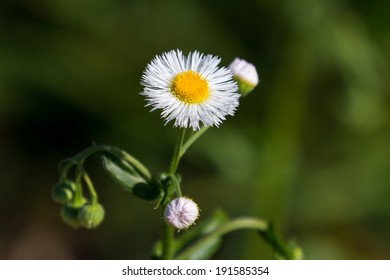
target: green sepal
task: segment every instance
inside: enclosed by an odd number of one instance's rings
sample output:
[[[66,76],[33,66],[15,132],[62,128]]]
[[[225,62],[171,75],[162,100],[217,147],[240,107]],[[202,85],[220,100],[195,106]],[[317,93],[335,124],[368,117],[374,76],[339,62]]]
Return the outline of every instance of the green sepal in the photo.
[[[237,82],[238,88],[238,92],[243,96],[245,96],[251,92],[256,86],[249,82],[238,77],[235,77],[235,81]]]
[[[114,157],[102,156],[102,162],[103,166],[108,173],[126,190],[131,192],[135,196],[143,200],[152,201],[160,197],[161,193],[161,189],[159,184],[154,180],[147,181],[128,163],[118,158]]]

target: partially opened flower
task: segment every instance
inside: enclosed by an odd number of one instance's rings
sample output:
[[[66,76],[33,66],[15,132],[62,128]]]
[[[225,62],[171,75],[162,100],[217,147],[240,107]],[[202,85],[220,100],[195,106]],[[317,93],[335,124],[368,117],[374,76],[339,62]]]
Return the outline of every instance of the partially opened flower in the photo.
[[[193,224],[199,215],[199,209],[197,204],[192,200],[188,198],[184,197],[180,197],[171,201],[166,207],[164,211],[164,216],[167,223],[180,230],[181,229],[187,228]]]
[[[219,69],[218,65],[221,59],[211,55],[203,55],[196,51],[185,57],[180,50],[172,50],[154,58],[147,66],[142,76],[141,84],[145,87],[141,94],[146,97],[148,106],[152,106],[152,110],[162,109],[162,117],[168,122],[174,119],[174,126],[184,127],[182,128],[192,127],[194,131],[200,129],[200,122],[207,126],[217,126],[225,119],[227,115],[233,115],[239,103],[239,96],[237,86],[233,79],[233,74],[231,70],[223,67]]]
[[[234,75],[234,79],[237,81],[239,89],[239,93],[243,95],[247,94],[255,88],[259,82],[258,74],[254,65],[242,59],[236,58],[235,59],[229,66],[229,68],[233,71]]]

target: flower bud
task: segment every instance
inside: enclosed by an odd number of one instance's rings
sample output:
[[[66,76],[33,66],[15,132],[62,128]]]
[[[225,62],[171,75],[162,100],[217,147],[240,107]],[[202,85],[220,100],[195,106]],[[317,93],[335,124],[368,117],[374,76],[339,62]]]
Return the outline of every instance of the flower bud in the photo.
[[[79,210],[78,215],[78,219],[81,225],[86,228],[91,229],[91,228],[95,228],[103,221],[105,214],[105,213],[104,209],[102,205],[97,203],[90,203],[92,204],[87,204],[85,205]]]
[[[229,65],[229,67],[233,72],[234,76],[234,80],[237,81],[238,85],[239,93],[245,96],[255,88],[259,82],[258,74],[254,65],[244,60],[238,58],[234,58],[236,59]]]
[[[52,197],[54,201],[61,204],[65,204],[72,200],[76,187],[75,183],[69,180],[64,180],[59,182],[53,187],[52,192]]]
[[[62,219],[66,224],[75,229],[76,229],[82,226],[78,218],[79,210],[82,208],[71,205],[64,205],[61,210],[61,212],[60,214]]]
[[[171,201],[166,207],[164,211],[164,216],[167,223],[180,230],[188,227],[192,225],[199,216],[199,210],[198,206],[195,202],[188,198],[184,197],[180,197]]]

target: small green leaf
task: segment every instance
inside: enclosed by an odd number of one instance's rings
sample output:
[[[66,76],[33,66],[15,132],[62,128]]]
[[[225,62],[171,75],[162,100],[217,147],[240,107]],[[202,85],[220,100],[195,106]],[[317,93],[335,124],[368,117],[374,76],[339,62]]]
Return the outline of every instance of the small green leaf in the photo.
[[[155,200],[161,196],[161,190],[157,182],[152,181],[148,183],[139,183],[134,185],[132,189],[132,194],[137,197],[144,200],[151,201]]]
[[[145,180],[137,174],[137,172],[130,165],[125,162],[118,159],[113,158],[109,158],[105,156],[102,157],[102,162],[103,166],[112,177],[116,180],[123,186],[127,188],[131,188],[136,184],[141,182],[145,183]]]
[[[189,248],[191,247],[198,241],[209,234],[228,221],[228,216],[221,210],[217,210],[207,219],[202,222],[198,225],[189,230],[183,234],[176,240],[175,245],[175,251],[178,252],[178,257]],[[202,243],[201,246],[195,247],[192,248],[189,254],[186,255],[185,259],[209,259],[219,248],[222,241],[221,236],[215,236],[214,238],[210,238],[205,242]]]
[[[188,248],[192,246],[196,242],[203,237],[207,235],[216,229],[221,225],[227,222],[228,218],[226,214],[221,210],[216,210],[212,215],[197,225],[186,231],[181,234],[175,241],[174,245],[174,249],[177,255],[179,255]],[[193,251],[188,258],[191,259],[207,259],[211,257],[218,249],[222,239],[218,237],[210,239],[203,247]],[[152,259],[161,259],[162,253],[162,243],[160,239],[153,247],[152,252]]]
[[[137,197],[148,201],[157,199],[161,193],[160,187],[158,183],[153,181],[147,182],[131,165],[126,162],[116,158],[112,157],[103,156],[102,159],[103,166],[106,170],[125,190],[130,191],[133,195]]]
[[[220,246],[222,242],[222,237],[221,236],[207,239],[203,242],[202,242],[201,246],[193,247],[193,248],[190,253],[185,255],[187,257],[183,258],[179,255],[176,259],[200,260],[204,260],[209,259],[216,253]]]
[[[181,176],[178,174],[174,175],[165,173],[161,173],[159,176],[159,181],[155,183],[158,185],[161,192],[160,200],[158,202],[155,208],[156,209],[161,205],[166,205],[172,198],[175,195],[181,196],[180,189]]]

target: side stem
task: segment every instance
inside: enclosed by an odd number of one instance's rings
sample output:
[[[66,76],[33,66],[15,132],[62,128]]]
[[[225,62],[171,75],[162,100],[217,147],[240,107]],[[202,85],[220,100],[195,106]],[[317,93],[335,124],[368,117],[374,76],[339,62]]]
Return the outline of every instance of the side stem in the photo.
[[[199,129],[199,130],[192,134],[184,144],[180,152],[180,157],[183,156],[190,146],[203,134],[211,127],[209,126],[204,126]]]
[[[247,218],[240,218],[230,221],[226,223],[196,242],[190,247],[183,251],[180,255],[176,256],[176,259],[187,259],[195,252],[206,245],[211,242],[209,241],[236,230],[243,229],[254,229],[263,232],[267,231],[268,227],[268,222],[255,218]]]

